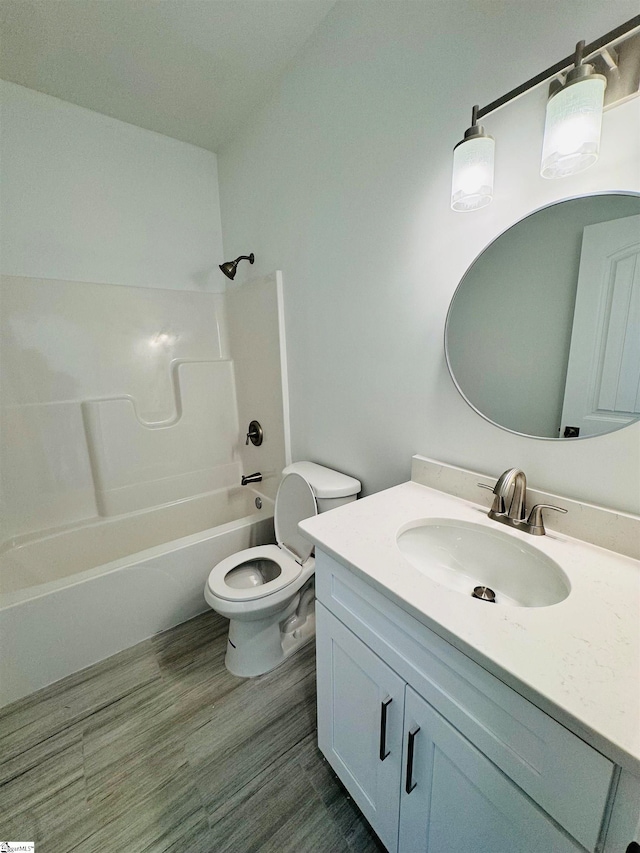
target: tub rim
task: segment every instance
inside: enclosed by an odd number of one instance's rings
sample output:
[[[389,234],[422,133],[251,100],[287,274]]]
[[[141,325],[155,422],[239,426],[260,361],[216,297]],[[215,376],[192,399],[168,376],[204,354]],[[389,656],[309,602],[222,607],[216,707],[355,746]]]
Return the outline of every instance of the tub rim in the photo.
[[[273,518],[274,510],[274,501],[260,494],[263,501],[263,507],[253,513],[234,520],[168,541],[114,560],[91,567],[64,577],[5,593],[0,590],[0,611],[52,594],[62,589],[78,585],[94,577],[107,575],[124,568],[132,567],[147,560],[174,552],[233,530],[248,526],[259,521],[267,521]],[[31,537],[24,544],[34,541],[40,541],[79,529],[86,529],[101,524],[100,520],[88,525],[76,525],[39,538]],[[1,549],[0,553],[5,553],[7,549]]]

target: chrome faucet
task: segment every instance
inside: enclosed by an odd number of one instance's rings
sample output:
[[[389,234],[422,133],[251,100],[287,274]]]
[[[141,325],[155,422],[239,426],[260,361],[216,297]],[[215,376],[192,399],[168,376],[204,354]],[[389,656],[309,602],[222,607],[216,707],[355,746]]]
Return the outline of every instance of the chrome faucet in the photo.
[[[566,509],[551,505],[539,504],[533,507],[527,519],[526,516],[526,475],[521,469],[513,468],[505,471],[501,474],[493,488],[486,484],[478,483],[480,487],[491,490],[495,496],[487,517],[532,535],[545,535],[545,531],[542,514],[543,509],[550,509],[566,514]],[[507,511],[506,504],[511,489],[513,489],[511,500]]]

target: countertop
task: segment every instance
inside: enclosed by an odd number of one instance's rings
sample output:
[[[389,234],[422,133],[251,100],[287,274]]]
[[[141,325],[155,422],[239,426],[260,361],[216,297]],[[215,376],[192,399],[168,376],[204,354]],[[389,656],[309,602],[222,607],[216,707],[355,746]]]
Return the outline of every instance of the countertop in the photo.
[[[488,519],[486,508],[414,482],[408,482],[301,522],[300,528],[320,549],[327,552],[402,608],[622,767],[640,776],[640,562],[633,559],[552,531],[537,538]],[[551,606],[533,608],[487,604],[436,583],[406,561],[396,542],[397,532],[411,521],[435,517],[454,518],[501,530],[542,551],[559,564],[571,582],[571,592],[565,600]]]

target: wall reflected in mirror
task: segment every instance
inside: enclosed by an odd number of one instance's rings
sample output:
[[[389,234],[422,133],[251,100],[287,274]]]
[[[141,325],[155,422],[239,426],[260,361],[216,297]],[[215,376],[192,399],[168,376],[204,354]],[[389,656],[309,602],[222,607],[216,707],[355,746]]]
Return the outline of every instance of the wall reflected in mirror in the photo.
[[[478,413],[500,427],[529,436],[547,438],[583,438],[617,430],[640,418],[640,195],[609,193],[568,200],[545,207],[514,225],[492,242],[472,264],[455,292],[447,318],[444,340],[447,364],[459,392]]]

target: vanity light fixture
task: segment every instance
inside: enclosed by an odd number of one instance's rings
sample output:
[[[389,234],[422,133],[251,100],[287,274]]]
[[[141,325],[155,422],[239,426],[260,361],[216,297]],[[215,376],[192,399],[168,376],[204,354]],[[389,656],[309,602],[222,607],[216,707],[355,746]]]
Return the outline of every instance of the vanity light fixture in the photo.
[[[555,91],[551,93],[547,104],[541,168],[541,175],[545,178],[558,178],[581,172],[595,163],[598,157],[604,98],[607,81],[604,75],[595,73],[594,66],[583,62],[584,40],[576,45],[575,67],[569,72],[563,85],[558,85]]]
[[[589,44],[579,42],[574,53],[484,107],[474,106],[472,114],[472,125],[454,149],[451,207],[458,211],[476,210],[490,203],[493,193],[493,162],[494,140],[476,122],[538,85],[551,80],[547,107],[541,173],[544,178],[562,177],[580,172],[595,163],[598,157],[602,111],[638,94],[640,87],[640,14]]]
[[[472,125],[465,131],[464,139],[455,146],[454,153],[451,207],[457,211],[468,211],[480,208],[490,203],[493,197],[494,154],[495,144],[493,137],[487,134],[482,126],[477,125],[478,104],[472,109]]]

